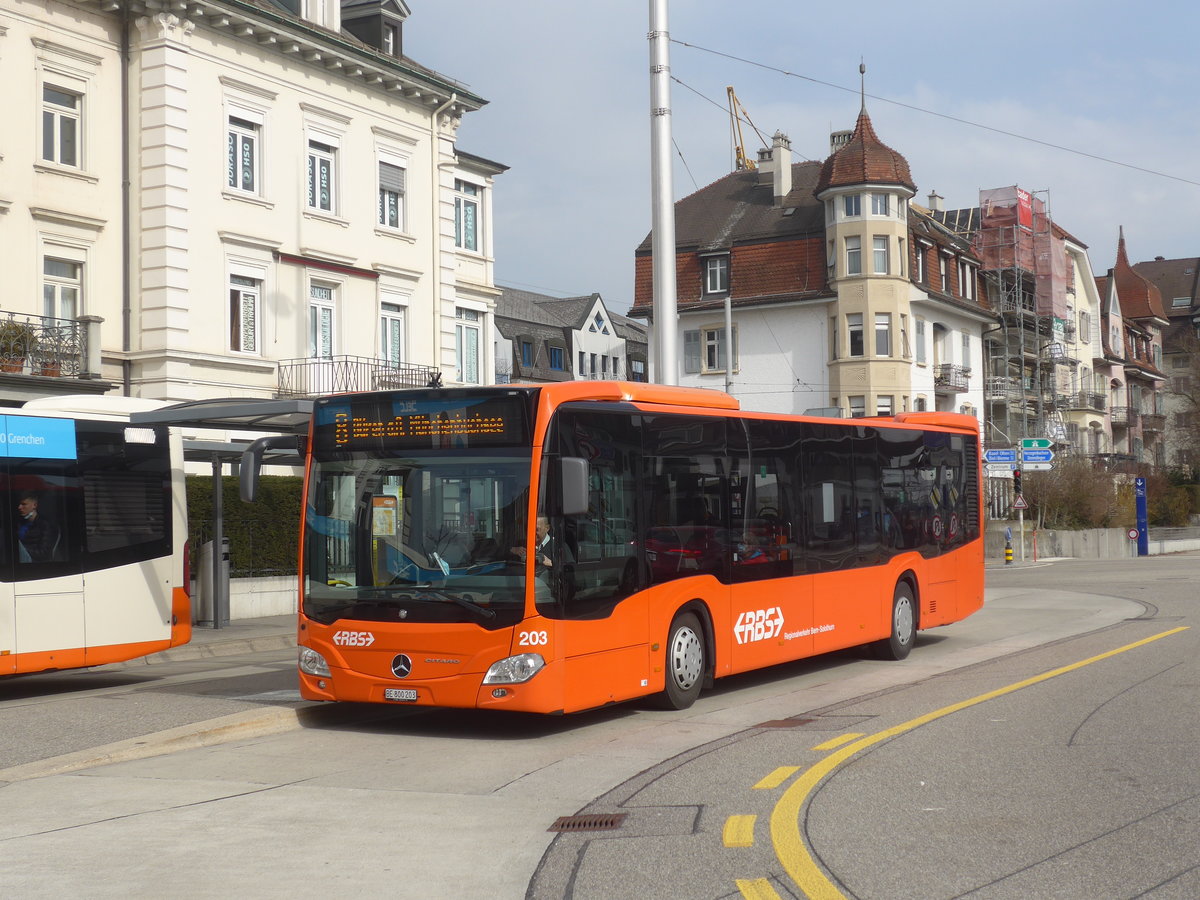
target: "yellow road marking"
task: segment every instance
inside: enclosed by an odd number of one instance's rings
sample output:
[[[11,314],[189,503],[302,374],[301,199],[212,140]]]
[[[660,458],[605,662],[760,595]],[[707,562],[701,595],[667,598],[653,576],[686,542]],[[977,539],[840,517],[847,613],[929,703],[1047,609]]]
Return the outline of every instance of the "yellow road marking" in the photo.
[[[863,736],[862,733],[847,733],[811,748],[814,750],[821,751],[831,750],[851,741]]]
[[[763,878],[753,879],[754,880],[738,879],[734,882],[745,900],[780,900],[778,893],[774,890],[767,879]]]
[[[785,766],[776,769],[753,786],[754,789],[772,789],[779,786],[796,772],[799,771],[800,766]]]
[[[958,711],[992,700],[1189,629],[1185,626],[1170,630],[939,709],[856,741],[831,754],[805,772],[783,793],[770,818],[770,831],[777,858],[791,879],[806,897],[816,900],[847,900],[821,870],[806,847],[799,833],[798,824],[801,810],[808,797],[824,778],[860,751]]]
[[[754,840],[754,829],[757,817],[756,815],[734,815],[727,818],[723,831],[723,842],[726,847],[752,847]]]

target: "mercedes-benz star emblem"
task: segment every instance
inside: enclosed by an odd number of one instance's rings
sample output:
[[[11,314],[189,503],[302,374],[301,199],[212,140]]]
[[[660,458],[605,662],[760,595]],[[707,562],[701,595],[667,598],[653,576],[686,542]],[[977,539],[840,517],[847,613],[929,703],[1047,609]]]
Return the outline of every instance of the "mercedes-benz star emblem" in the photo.
[[[412,672],[412,661],[406,654],[399,654],[392,660],[391,669],[394,675],[398,678],[405,678]]]

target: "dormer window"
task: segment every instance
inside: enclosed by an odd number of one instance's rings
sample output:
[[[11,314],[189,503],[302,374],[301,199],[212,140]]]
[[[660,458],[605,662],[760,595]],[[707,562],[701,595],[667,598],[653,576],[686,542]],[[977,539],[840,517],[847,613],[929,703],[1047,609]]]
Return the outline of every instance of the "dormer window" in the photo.
[[[389,24],[384,24],[382,30],[382,51],[388,55],[393,56],[397,56],[397,26]]]
[[[704,294],[723,294],[729,291],[729,255],[723,255],[707,257],[704,261]]]

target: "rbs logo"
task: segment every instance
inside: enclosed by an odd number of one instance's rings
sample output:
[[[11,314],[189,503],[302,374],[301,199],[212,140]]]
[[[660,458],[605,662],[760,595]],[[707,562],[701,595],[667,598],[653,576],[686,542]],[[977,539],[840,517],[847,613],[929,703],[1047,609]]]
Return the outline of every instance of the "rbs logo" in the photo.
[[[781,633],[784,623],[784,617],[781,609],[776,606],[765,610],[755,610],[743,612],[738,618],[734,630],[735,638],[738,644],[760,641],[776,637]]]

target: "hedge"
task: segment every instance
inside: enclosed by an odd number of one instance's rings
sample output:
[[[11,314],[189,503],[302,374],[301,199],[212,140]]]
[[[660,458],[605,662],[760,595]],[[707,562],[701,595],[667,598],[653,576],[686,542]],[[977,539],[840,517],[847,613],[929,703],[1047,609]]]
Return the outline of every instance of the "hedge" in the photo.
[[[230,540],[230,577],[245,577],[296,574],[299,539],[299,523],[303,484],[302,478],[294,476],[261,476],[258,499],[252,504],[245,503],[239,498],[238,477],[226,475],[223,479],[224,535]],[[212,476],[188,475],[186,479],[188,511],[188,526],[193,573],[198,571],[201,546],[212,539]]]

